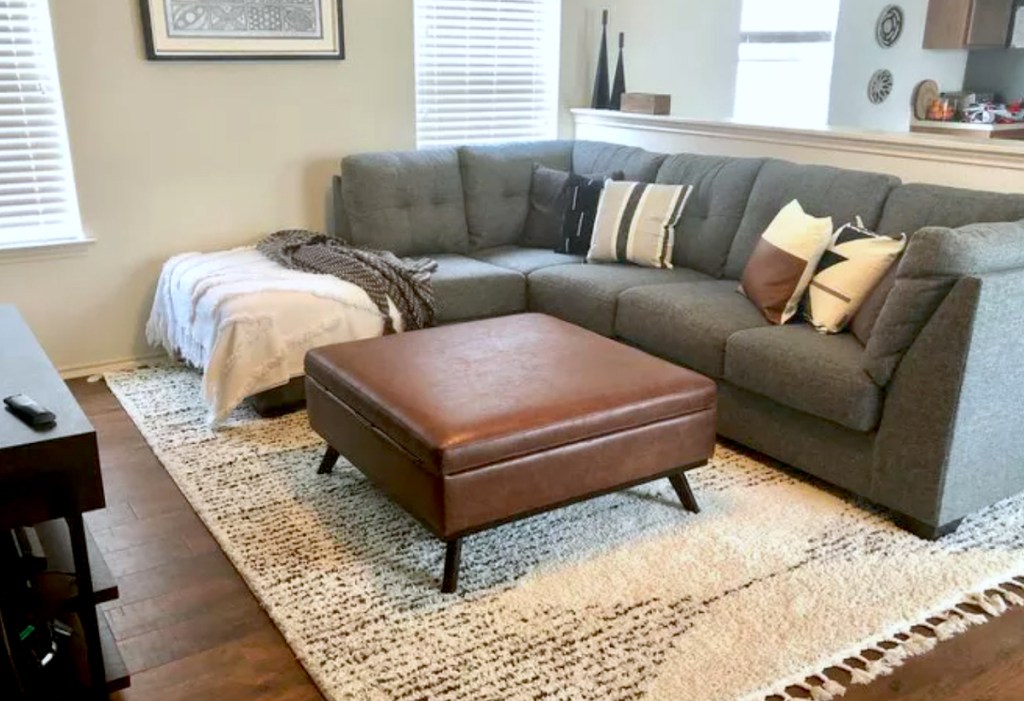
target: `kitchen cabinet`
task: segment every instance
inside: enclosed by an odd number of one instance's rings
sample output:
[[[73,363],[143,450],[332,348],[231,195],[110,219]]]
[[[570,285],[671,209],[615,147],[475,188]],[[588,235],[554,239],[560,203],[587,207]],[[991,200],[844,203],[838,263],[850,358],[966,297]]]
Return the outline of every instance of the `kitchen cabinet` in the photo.
[[[930,0],[928,10],[923,48],[928,49],[953,49],[1006,47],[1008,41],[1016,0]]]

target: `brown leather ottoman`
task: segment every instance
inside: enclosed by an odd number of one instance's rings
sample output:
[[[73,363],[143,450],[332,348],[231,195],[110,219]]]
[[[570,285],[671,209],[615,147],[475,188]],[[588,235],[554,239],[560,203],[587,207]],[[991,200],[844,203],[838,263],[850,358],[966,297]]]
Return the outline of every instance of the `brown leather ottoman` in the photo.
[[[686,509],[698,511],[684,471],[707,463],[714,452],[716,385],[705,377],[570,324],[540,314],[526,314],[436,328],[315,349],[305,359],[307,404],[310,424],[329,444],[319,472],[329,473],[341,453],[394,500],[448,545],[442,591],[455,591],[462,536],[515,519],[655,479],[669,478]]]

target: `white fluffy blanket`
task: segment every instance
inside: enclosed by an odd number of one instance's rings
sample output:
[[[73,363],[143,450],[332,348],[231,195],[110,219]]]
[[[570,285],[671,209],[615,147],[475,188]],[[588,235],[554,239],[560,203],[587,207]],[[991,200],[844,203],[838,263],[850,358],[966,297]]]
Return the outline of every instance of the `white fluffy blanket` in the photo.
[[[173,257],[163,265],[147,329],[148,341],[203,371],[203,392],[212,425],[219,424],[247,397],[280,385],[303,374],[303,357],[308,350],[319,346],[380,336],[385,325],[378,309],[360,287],[331,276],[288,270],[249,247],[213,253],[186,253]],[[392,304],[390,310],[396,329],[401,329],[402,319]]]

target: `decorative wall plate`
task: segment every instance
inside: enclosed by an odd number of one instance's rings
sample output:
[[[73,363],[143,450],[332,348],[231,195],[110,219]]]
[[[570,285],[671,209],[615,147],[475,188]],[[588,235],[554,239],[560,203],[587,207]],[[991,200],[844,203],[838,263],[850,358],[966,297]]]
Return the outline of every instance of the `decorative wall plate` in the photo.
[[[891,71],[884,69],[879,69],[872,75],[868,85],[868,97],[871,103],[877,105],[883,103],[890,95],[892,91],[894,83],[894,77]]]
[[[888,5],[882,11],[878,19],[876,26],[876,38],[880,46],[887,48],[892,47],[901,37],[904,26],[904,11],[899,5]]]
[[[915,88],[913,93],[912,104],[915,118],[919,120],[923,120],[927,119],[928,112],[931,105],[940,95],[938,82],[928,79],[920,82]]]

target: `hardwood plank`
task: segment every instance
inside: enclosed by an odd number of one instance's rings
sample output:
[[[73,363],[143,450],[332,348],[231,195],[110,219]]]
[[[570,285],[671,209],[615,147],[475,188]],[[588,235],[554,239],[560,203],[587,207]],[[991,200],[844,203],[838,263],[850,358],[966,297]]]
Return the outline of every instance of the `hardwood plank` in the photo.
[[[195,616],[178,622],[170,622],[140,635],[118,640],[118,645],[130,671],[134,673],[157,667],[226,643],[262,629],[267,622],[262,615],[262,609],[252,596],[238,596],[222,598],[216,609],[207,610],[204,615]]]
[[[196,555],[149,569],[118,577],[119,596],[117,603],[124,605],[144,601],[151,598],[163,596],[179,589],[202,585],[216,581],[223,577],[231,577],[242,583],[233,567],[221,552],[211,552],[201,555]]]
[[[106,508],[101,510],[89,512],[84,515],[84,519],[91,532],[105,529],[131,522],[137,518],[131,506],[127,501],[117,502],[112,502],[108,495]]]
[[[129,603],[114,602],[118,605],[104,609],[115,637],[119,640],[143,634],[170,625],[206,615],[229,600],[243,597],[249,593],[244,583],[229,571],[218,577],[206,578],[189,586],[178,586],[161,595]]]
[[[175,516],[160,522],[162,513],[193,512],[105,385],[73,381],[70,386],[98,431],[105,478],[110,455],[110,481],[120,498],[110,502],[121,514],[111,516],[106,530],[116,539],[124,513],[122,504],[139,505],[138,518],[151,520],[148,539],[111,554],[119,560],[118,584],[121,598],[103,607],[127,651],[126,658],[135,668],[133,687],[113,696],[116,701],[243,700],[316,701],[322,698],[274,626],[204,528],[172,540],[160,537],[158,524],[175,523]],[[1024,684],[1024,608],[1016,610],[940,645],[932,653],[911,660],[892,675],[865,686],[852,686],[843,701],[1021,701]],[[151,481],[153,475],[162,473],[164,478]]]
[[[111,571],[117,579],[125,575],[141,572],[182,559],[186,559],[194,554],[185,540],[177,535],[171,535],[167,537],[151,540],[144,544],[115,551],[108,554],[106,558]]]
[[[101,552],[105,554],[113,553],[128,548],[167,538],[170,533],[183,538],[191,534],[208,534],[200,519],[190,509],[181,509],[148,518],[137,519],[133,522],[95,531],[94,536]]]
[[[197,701],[201,699],[216,699],[220,701],[322,701],[321,696],[273,630],[262,630],[227,643],[134,676],[132,688],[112,697],[112,701]]]

